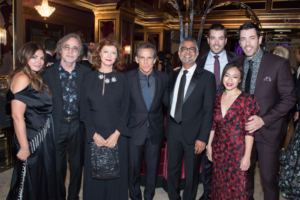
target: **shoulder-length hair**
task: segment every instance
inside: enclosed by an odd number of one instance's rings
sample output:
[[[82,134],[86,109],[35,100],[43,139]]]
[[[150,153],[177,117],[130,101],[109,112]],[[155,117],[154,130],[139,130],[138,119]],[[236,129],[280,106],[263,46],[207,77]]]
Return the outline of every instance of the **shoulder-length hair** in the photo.
[[[225,65],[225,66],[222,73],[221,80],[219,84],[219,85],[224,87],[225,88],[224,84],[223,83],[223,82],[225,75],[229,69],[234,68],[234,67],[238,69],[240,73],[241,76],[240,77],[241,82],[239,83],[238,88],[241,89],[241,86],[243,81],[244,75],[244,71],[242,66],[237,62],[233,61],[234,62],[231,62]]]
[[[99,70],[101,67],[101,60],[100,53],[103,47],[106,46],[112,46],[116,47],[117,51],[117,56],[116,60],[113,65],[113,71],[116,73],[123,70],[122,63],[123,65],[123,57],[121,48],[117,41],[112,39],[105,39],[96,44],[95,49],[92,55],[92,60],[93,66],[91,67],[95,70]]]
[[[28,42],[21,47],[16,56],[15,69],[9,77],[8,80],[8,84],[10,88],[12,78],[13,78],[15,74],[22,71],[25,75],[27,75],[30,80],[32,87],[40,93],[42,93],[45,88],[50,95],[51,95],[51,93],[49,87],[44,83],[42,78],[41,75],[43,72],[45,68],[46,62],[46,54],[44,49],[43,46],[34,42]],[[28,64],[29,61],[38,50],[42,51],[44,55],[44,63],[42,67],[39,71],[35,73],[33,72]]]
[[[76,61],[78,62],[82,59],[83,51],[83,46],[80,36],[75,33],[71,33],[67,35],[60,39],[57,44],[56,59],[57,60],[61,60],[61,56],[62,48],[63,44],[71,38],[76,38],[74,39],[78,40],[79,44],[79,53]]]

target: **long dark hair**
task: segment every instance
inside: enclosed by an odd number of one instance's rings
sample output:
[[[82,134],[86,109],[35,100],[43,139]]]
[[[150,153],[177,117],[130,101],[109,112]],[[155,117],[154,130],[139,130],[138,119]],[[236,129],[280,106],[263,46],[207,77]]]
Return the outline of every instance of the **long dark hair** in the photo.
[[[42,78],[41,75],[43,72],[45,68],[46,62],[46,54],[44,49],[43,46],[34,42],[28,42],[21,47],[16,56],[15,69],[9,77],[8,80],[8,85],[10,89],[11,82],[14,75],[21,71],[26,75],[27,75],[30,80],[32,87],[40,93],[44,92],[44,87],[51,96],[51,93],[48,86],[44,83]],[[44,55],[44,64],[40,71],[39,71],[35,73],[33,72],[28,64],[29,61],[38,50],[42,50]]]
[[[238,63],[234,61],[232,62],[231,62],[225,65],[225,66],[222,73],[221,80],[219,86],[226,88],[225,87],[223,84],[223,81],[224,77],[228,70],[235,67],[236,68],[239,70],[241,76],[240,77],[241,81],[238,86],[239,89],[241,89],[242,81],[243,83],[244,74],[243,67]]]

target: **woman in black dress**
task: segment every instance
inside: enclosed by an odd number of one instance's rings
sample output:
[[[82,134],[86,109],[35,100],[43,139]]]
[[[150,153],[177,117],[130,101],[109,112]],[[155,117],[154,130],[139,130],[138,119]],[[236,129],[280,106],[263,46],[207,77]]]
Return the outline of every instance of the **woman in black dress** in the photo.
[[[86,130],[84,173],[83,200],[128,200],[128,164],[127,139],[130,135],[129,131],[127,127],[129,100],[129,90],[126,75],[120,72],[122,63],[122,53],[119,44],[114,40],[107,39],[102,41],[96,45],[92,58],[94,71],[87,75],[83,85],[81,101],[81,120],[85,123]],[[105,180],[97,179],[92,177],[91,156],[91,142],[95,142],[97,146],[104,146],[108,148],[114,148],[116,144],[118,145],[119,163],[119,178]]]
[[[40,74],[46,63],[45,59],[46,55],[42,46],[33,42],[29,42],[22,47],[18,52],[16,58],[16,68],[9,78],[9,90],[7,94],[8,101],[11,101],[11,106],[13,122],[15,133],[15,144],[18,152],[12,179],[11,186],[7,199],[10,200],[22,199],[27,200],[56,200],[56,181],[55,160],[53,123],[51,114],[52,110],[52,102],[49,89],[44,83]]]

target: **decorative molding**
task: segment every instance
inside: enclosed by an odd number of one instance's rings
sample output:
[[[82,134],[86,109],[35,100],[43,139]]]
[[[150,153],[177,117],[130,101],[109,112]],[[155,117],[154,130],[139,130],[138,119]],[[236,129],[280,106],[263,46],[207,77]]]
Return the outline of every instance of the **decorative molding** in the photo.
[[[81,20],[72,18],[59,15],[55,14],[52,14],[48,19],[56,20],[69,23],[75,24],[88,27],[93,27],[94,25],[94,23],[85,21],[86,20]],[[37,11],[31,8],[23,7],[23,14],[26,14],[36,16],[40,16]]]

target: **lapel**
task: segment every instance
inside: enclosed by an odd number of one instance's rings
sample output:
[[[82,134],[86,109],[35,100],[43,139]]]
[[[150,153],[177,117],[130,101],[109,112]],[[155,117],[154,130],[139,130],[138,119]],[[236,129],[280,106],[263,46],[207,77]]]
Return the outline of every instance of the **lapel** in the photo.
[[[266,68],[266,66],[269,66],[268,62],[271,62],[267,60],[269,59],[266,59],[267,54],[264,52],[262,57],[261,62],[260,64],[258,73],[255,85],[254,95],[256,95],[257,90],[259,87],[257,86],[261,85],[261,81],[263,80]]]
[[[199,56],[199,61],[197,62],[197,66],[201,67],[200,68],[204,69],[205,66],[204,66],[207,59],[208,53],[210,52],[208,52],[204,53],[200,58]]]
[[[234,61],[235,59],[234,60],[234,55],[230,52],[226,50],[226,52],[228,63]]]
[[[137,91],[135,91],[139,94],[136,94],[142,98],[138,98],[143,100],[142,101],[144,106],[144,110],[145,108],[147,111],[147,107],[145,103],[144,97],[142,93],[140,81],[139,70],[139,68],[137,68],[136,70],[135,68],[135,72],[134,76],[135,78],[135,83],[133,84],[137,87]]]
[[[154,104],[154,102],[156,99],[156,98],[158,91],[158,86],[161,85],[160,78],[159,79],[158,74],[156,70],[154,69],[153,69],[154,71],[153,72],[155,80],[155,90],[153,98],[151,104],[149,111],[151,111]]]
[[[80,101],[80,97],[81,95],[80,96],[81,88],[81,84],[83,81],[84,75],[82,67],[77,63],[76,62],[77,72],[77,92],[78,104]]]
[[[198,82],[199,79],[202,73],[201,68],[197,66],[196,65],[196,69],[193,75],[187,90],[186,93],[184,100],[183,104],[184,103],[186,103],[184,102],[188,99],[195,87]]]
[[[58,93],[60,96],[62,101],[62,89],[60,77],[59,72],[59,68],[60,62],[61,61],[57,62],[56,63],[53,67],[53,75],[52,73],[54,81],[57,88]]]
[[[173,71],[172,74],[171,84],[170,88],[171,86],[170,95],[170,105],[172,105],[173,97],[174,93],[174,89],[178,74],[179,74],[180,70],[179,68],[177,71]]]

